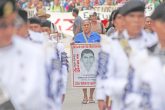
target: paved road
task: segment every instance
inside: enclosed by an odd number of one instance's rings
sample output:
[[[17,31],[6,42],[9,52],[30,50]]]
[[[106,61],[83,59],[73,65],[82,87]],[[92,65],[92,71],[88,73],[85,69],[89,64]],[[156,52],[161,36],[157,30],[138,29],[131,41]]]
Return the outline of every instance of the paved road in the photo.
[[[82,90],[80,89],[76,89],[71,87],[71,83],[70,83],[71,81],[70,80],[71,76],[69,79],[68,85],[67,92],[65,100],[63,107],[63,109],[61,110],[98,110],[97,104],[81,104],[82,98],[83,100]]]

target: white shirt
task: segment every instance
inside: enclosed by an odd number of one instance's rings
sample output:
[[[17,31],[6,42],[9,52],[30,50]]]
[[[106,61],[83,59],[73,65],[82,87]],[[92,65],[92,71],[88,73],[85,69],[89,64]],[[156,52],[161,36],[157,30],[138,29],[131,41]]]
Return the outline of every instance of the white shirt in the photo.
[[[8,47],[2,48],[0,50],[0,76],[0,80],[3,85],[6,89],[9,94],[14,105],[16,109],[17,110],[49,110],[45,107],[47,107],[46,85],[46,80],[47,80],[45,76],[46,75],[45,64],[45,60],[43,56],[42,51],[38,48],[31,44],[19,38],[15,38],[12,45]]]

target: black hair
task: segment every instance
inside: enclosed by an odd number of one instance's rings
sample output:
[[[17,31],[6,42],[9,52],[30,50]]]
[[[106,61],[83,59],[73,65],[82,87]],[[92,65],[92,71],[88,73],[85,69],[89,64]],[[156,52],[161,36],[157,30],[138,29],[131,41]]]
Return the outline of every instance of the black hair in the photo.
[[[75,8],[71,11],[77,14],[78,15],[79,14],[79,10],[76,8]]]
[[[112,20],[115,20],[118,14],[120,14],[119,11],[119,9],[115,10],[114,11],[114,12],[112,16]]]
[[[145,8],[145,3],[143,1],[135,0],[131,0],[129,1],[125,4],[125,5],[121,7],[120,13],[124,16],[125,16],[132,12],[144,12]]]
[[[160,20],[165,22],[165,2],[161,4],[155,9],[155,10],[151,16],[151,19],[154,20]]]
[[[41,25],[41,27],[46,27],[51,28],[52,23],[50,21],[46,20],[44,20]]]
[[[114,14],[116,10],[112,11],[112,12],[109,18],[109,25],[106,29],[105,27],[106,31],[106,32],[112,27],[114,27],[113,23],[112,23],[114,15]]]
[[[93,51],[89,49],[84,49],[81,54],[81,59],[84,55],[85,54],[89,54],[90,53],[94,56],[95,56]]]
[[[37,24],[41,25],[41,20],[39,18],[33,17],[34,18],[30,18],[29,21],[30,24]]]
[[[25,23],[29,22],[28,21],[28,15],[26,11],[21,9],[18,9],[18,15],[22,18]]]

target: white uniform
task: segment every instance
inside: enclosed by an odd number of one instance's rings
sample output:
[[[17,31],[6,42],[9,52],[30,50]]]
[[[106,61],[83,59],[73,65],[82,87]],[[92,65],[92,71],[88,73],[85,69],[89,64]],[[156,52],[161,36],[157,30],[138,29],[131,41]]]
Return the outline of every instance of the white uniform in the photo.
[[[112,110],[121,110],[123,105],[122,96],[123,98],[123,92],[128,81],[127,78],[129,71],[129,63],[128,58],[122,47],[119,42],[118,37],[119,36],[117,32],[110,37],[106,44],[102,44],[102,49],[99,55],[99,64],[97,74],[96,94],[97,101],[98,100],[105,100],[106,96],[110,96],[113,102],[112,106]],[[133,39],[129,39],[129,37],[126,30],[123,33],[125,39],[128,39],[129,43],[129,44],[133,50],[140,51],[149,46],[149,47],[156,42],[149,39],[152,36],[144,31],[142,31],[141,35],[137,38]]]
[[[123,110],[164,110],[165,106],[165,87],[164,89],[165,81],[165,73],[163,73],[162,68],[162,66],[159,58],[154,56],[149,56],[146,50],[145,52],[141,51],[141,52],[134,54],[131,58],[131,64],[135,70],[134,74],[133,83],[133,91],[126,96],[125,105]]]
[[[57,43],[57,46],[56,46],[58,53],[59,58],[61,61],[61,65],[62,63],[61,68],[61,72],[63,81],[63,85],[64,85],[62,89],[62,94],[66,94],[67,85],[68,71],[69,66],[68,63],[68,59],[67,54],[64,50],[64,45],[61,43]]]
[[[51,66],[53,65],[58,67],[59,73],[57,74],[53,74],[55,75],[50,77],[55,77],[55,80],[58,82],[54,82],[54,84],[56,88],[56,91],[57,89],[55,96],[56,94],[56,110],[60,110],[61,108],[62,102],[61,98],[62,100],[62,95],[65,95],[66,94],[67,82],[68,66],[67,54],[65,53],[64,49],[64,45],[62,43],[58,43],[54,41],[50,41],[48,38],[48,36],[44,36],[44,34],[38,33],[37,33],[30,31],[30,37],[29,35],[30,40],[34,42],[34,43],[38,43],[42,45],[43,45],[44,50],[46,54],[47,61],[48,61],[47,63]],[[53,62],[57,64],[58,64],[58,66],[53,64]],[[37,36],[38,35],[40,36]]]
[[[0,49],[0,80],[2,84],[10,95],[12,102],[17,110],[50,110],[47,107],[46,85],[47,79],[46,75],[45,62],[44,55],[40,49],[30,43],[23,40],[19,38],[15,38],[15,40],[13,40],[13,44],[10,46],[3,48]]]

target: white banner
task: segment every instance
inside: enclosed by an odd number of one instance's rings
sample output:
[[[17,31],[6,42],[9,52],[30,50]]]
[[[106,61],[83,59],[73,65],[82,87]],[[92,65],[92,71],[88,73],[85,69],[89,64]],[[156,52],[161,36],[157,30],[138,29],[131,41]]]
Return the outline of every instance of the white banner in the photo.
[[[73,32],[72,29],[74,20],[74,16],[73,18],[72,13],[64,13],[52,12],[48,11],[47,13],[51,15],[49,19],[47,20],[49,20],[56,25],[59,32],[66,34],[70,36],[73,36]]]
[[[95,87],[96,83],[96,71],[98,58],[98,54],[100,50],[100,45],[98,44],[73,44],[72,46],[71,44],[72,52],[72,86],[75,87],[81,88],[86,87]]]
[[[113,5],[115,6],[113,6],[103,5],[101,6],[94,6],[94,11],[97,12],[106,13],[104,12],[110,13],[114,10],[117,9],[118,6]]]
[[[47,11],[47,13],[51,15],[49,19],[47,20],[49,20],[57,26],[58,31],[68,35],[71,36],[73,36],[73,28],[74,16],[73,18],[71,11],[70,13],[66,12],[66,13],[53,12]],[[104,19],[108,19],[111,13],[109,12],[98,12],[98,16],[99,16],[101,20]],[[79,15],[80,15],[82,19],[87,19],[89,18],[89,14],[94,11],[81,11]]]

